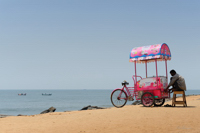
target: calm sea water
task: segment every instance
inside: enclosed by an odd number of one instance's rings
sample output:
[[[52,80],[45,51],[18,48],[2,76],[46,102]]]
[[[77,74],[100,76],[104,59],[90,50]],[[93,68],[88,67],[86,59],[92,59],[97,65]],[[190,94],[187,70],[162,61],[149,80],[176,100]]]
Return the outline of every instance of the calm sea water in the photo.
[[[38,114],[52,106],[56,108],[56,112],[79,110],[84,107],[89,105],[103,107],[113,107],[110,100],[110,95],[112,91],[113,90],[0,90],[0,114],[9,115],[16,115],[20,114],[27,115],[31,115]],[[199,94],[200,94],[200,90],[188,90],[187,92],[186,90],[186,95]],[[42,93],[50,93],[53,95],[49,96],[43,96]],[[28,95],[24,96],[18,96],[19,93],[25,93]],[[133,102],[127,102],[127,104],[131,104]]]

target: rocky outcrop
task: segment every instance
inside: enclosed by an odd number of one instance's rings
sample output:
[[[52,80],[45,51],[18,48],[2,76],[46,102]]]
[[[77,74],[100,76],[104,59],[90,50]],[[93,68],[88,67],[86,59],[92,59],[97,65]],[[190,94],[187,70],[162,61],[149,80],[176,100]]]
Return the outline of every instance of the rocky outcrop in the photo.
[[[4,115],[0,114],[0,118],[4,118],[10,116],[12,115]]]
[[[102,109],[106,109],[106,108],[95,106],[88,105],[88,106],[82,108],[81,110],[89,110]]]
[[[39,114],[51,113],[49,112],[55,112],[56,108],[52,107],[48,108],[50,109],[45,110]]]
[[[26,116],[28,115],[19,114],[16,116]]]

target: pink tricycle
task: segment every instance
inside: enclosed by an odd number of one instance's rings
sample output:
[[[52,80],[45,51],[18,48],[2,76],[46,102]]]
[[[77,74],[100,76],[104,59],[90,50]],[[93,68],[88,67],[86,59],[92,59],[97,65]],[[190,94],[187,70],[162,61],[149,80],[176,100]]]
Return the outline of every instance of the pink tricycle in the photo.
[[[169,91],[165,91],[165,89],[168,85],[167,64],[167,60],[171,60],[171,55],[170,50],[167,44],[163,43],[164,44],[159,44],[153,45],[134,48],[132,50],[130,54],[130,58],[129,62],[134,62],[135,70],[135,75],[132,76],[134,83],[134,87],[126,87],[129,83],[125,81],[121,84],[124,87],[115,89],[111,94],[111,100],[112,104],[116,107],[122,107],[126,104],[127,100],[132,101],[133,101],[135,96],[136,101],[137,100],[141,100],[141,102],[145,107],[149,107],[153,105],[154,103],[154,106],[161,106],[165,103],[165,98],[170,98],[170,93]],[[145,63],[146,73],[146,78],[142,78],[142,77],[137,75],[136,68],[136,63]],[[156,72],[156,76],[152,77],[148,77],[147,74],[147,63],[149,63],[150,62],[155,62]],[[165,61],[166,72],[166,76],[158,76],[157,63],[159,61]],[[136,78],[140,78],[139,80]]]

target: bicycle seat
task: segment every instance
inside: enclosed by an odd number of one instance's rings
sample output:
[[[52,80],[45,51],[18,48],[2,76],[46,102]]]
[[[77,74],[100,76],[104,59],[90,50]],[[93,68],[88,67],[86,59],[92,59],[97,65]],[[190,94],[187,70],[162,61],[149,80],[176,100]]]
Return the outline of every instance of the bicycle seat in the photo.
[[[129,83],[125,81],[123,81],[122,84],[122,86],[127,85],[129,85]]]

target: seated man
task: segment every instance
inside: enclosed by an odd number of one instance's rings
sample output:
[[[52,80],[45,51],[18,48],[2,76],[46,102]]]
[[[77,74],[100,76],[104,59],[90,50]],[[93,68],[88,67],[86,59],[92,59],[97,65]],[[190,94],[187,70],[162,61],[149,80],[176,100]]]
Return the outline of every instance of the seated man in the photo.
[[[186,91],[186,86],[184,78],[178,74],[177,74],[175,70],[171,70],[170,73],[172,77],[171,76],[170,82],[166,89],[167,92],[168,90],[171,91],[171,90],[174,91]],[[174,87],[171,89],[169,89],[170,86]]]

